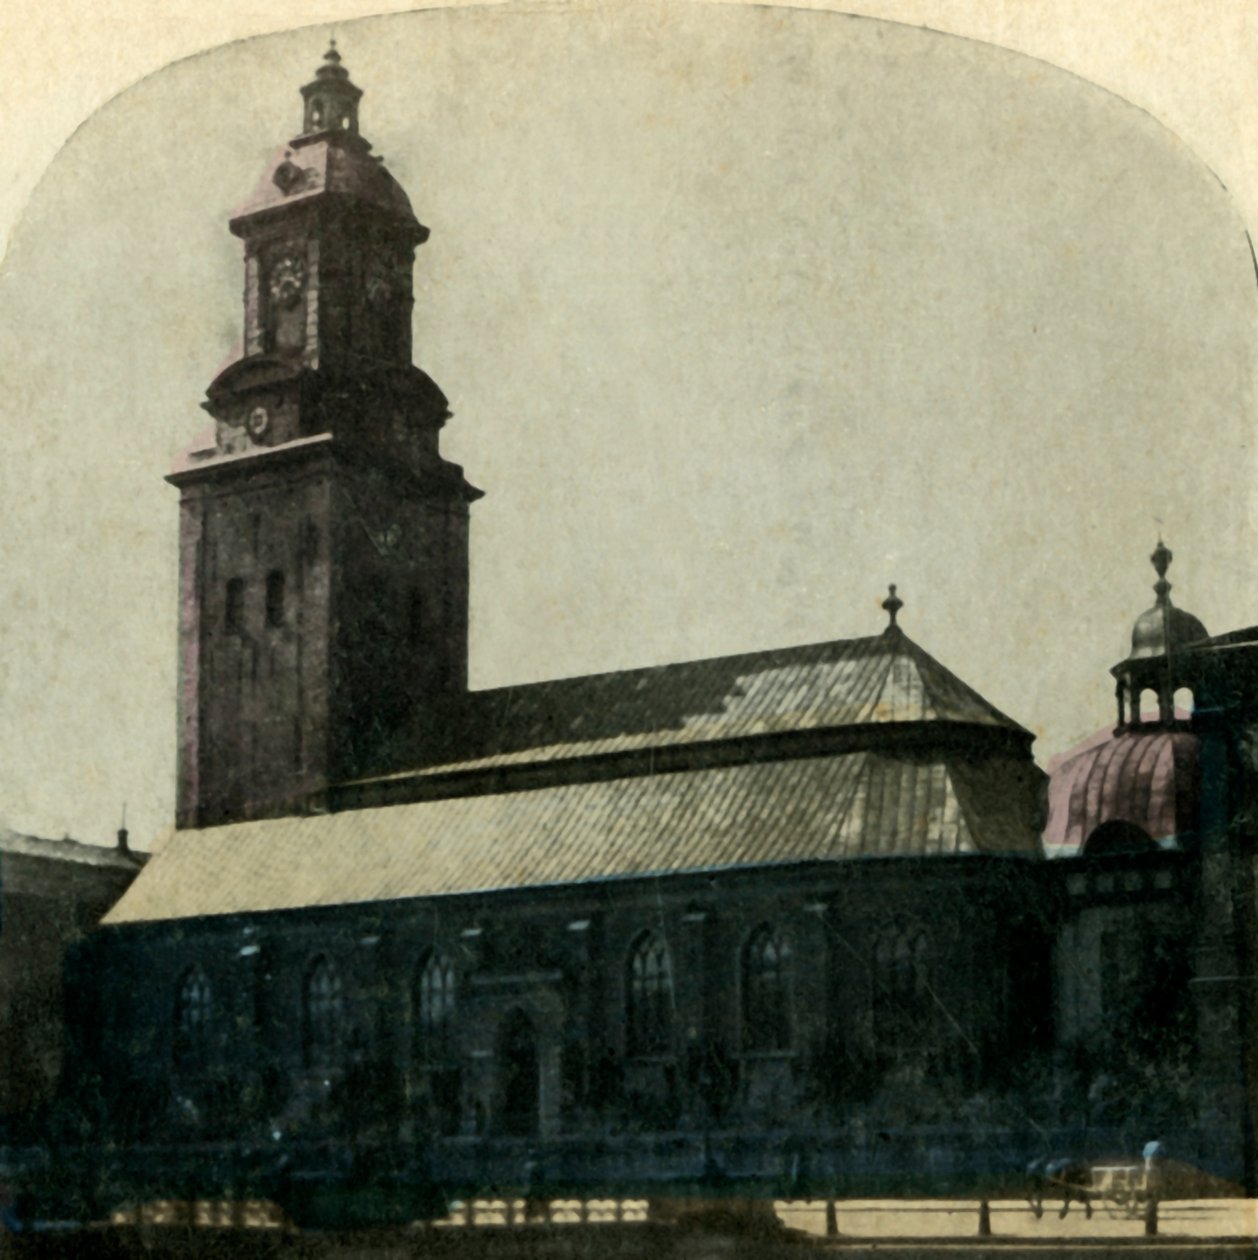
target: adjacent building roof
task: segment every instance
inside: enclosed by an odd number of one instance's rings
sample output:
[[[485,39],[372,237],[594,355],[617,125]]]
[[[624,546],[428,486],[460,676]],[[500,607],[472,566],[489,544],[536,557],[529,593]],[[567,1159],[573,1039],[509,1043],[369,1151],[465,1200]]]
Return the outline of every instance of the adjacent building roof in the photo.
[[[82,866],[123,871],[134,874],[147,857],[114,847],[89,844],[69,839],[46,839],[22,834],[0,826],[0,862],[4,855],[14,855]]]

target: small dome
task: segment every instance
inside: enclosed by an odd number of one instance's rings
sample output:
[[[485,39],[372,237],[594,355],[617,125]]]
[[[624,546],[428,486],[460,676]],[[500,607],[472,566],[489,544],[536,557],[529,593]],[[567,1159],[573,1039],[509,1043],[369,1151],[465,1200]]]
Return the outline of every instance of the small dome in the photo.
[[[1137,619],[1132,632],[1132,648],[1129,659],[1140,659],[1158,657],[1176,649],[1209,637],[1204,625],[1194,616],[1172,605],[1170,599],[1171,584],[1165,576],[1174,555],[1159,537],[1156,549],[1150,558],[1158,577],[1154,587],[1157,598],[1156,604]]]
[[[1048,816],[1043,845],[1048,856],[1069,856],[1085,850],[1098,853],[1133,849],[1133,838],[1140,833],[1162,848],[1195,830],[1200,794],[1199,737],[1187,731],[1127,731],[1116,735],[1108,727],[1050,762]]]
[[[1129,659],[1140,659],[1164,655],[1167,649],[1167,632],[1169,628],[1169,646],[1172,651],[1208,637],[1208,632],[1200,620],[1188,612],[1169,604],[1169,599],[1166,606],[1159,603],[1145,612],[1137,619],[1132,632],[1132,647]]]

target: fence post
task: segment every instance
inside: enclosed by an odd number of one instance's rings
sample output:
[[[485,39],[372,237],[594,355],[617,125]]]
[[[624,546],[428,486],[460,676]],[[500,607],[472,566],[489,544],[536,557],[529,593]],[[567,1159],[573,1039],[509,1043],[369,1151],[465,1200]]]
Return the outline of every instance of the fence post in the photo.
[[[1144,1216],[1144,1235],[1149,1236],[1156,1236],[1158,1232],[1158,1199],[1151,1194],[1146,1201]]]
[[[991,1223],[990,1206],[988,1200],[984,1199],[980,1201],[978,1235],[981,1237],[990,1237],[992,1233]]]
[[[837,1218],[837,1212],[835,1200],[832,1198],[827,1198],[825,1206],[825,1216],[826,1236],[831,1237],[838,1236],[839,1232]]]

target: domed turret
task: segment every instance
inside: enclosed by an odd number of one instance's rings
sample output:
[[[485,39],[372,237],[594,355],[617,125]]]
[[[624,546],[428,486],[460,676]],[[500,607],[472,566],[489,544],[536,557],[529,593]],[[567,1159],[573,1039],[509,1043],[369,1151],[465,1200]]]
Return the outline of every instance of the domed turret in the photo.
[[[1205,627],[1195,616],[1172,605],[1166,576],[1173,554],[1160,538],[1150,558],[1157,574],[1155,605],[1137,618],[1132,630],[1130,655],[1111,669],[1117,683],[1118,729],[1101,732],[1055,759],[1050,765],[1049,816],[1044,838],[1046,850],[1057,854],[1087,853],[1096,856],[1182,845],[1198,828],[1200,768],[1198,736],[1190,723],[1191,692],[1196,676],[1193,647],[1209,637]],[[1177,692],[1183,704],[1176,710]]]
[[[1118,727],[1156,725],[1169,726],[1177,721],[1174,702],[1175,691],[1182,685],[1182,661],[1176,659],[1192,646],[1208,638],[1208,632],[1200,620],[1191,614],[1172,605],[1170,598],[1171,584],[1165,576],[1174,555],[1160,538],[1150,559],[1158,576],[1154,588],[1156,599],[1154,606],[1141,614],[1133,626],[1130,655],[1111,671],[1117,680]],[[1147,712],[1140,700],[1150,692],[1157,698],[1156,718]]]

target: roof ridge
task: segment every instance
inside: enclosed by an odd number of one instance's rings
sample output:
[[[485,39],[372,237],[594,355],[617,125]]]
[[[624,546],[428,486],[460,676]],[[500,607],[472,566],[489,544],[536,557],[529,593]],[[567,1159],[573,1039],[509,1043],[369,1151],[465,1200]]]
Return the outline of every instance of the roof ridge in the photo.
[[[863,644],[873,645],[885,639],[885,634],[880,634],[843,639],[825,640],[704,657],[583,674],[562,675],[528,682],[510,683],[491,688],[469,689],[468,696],[474,699],[536,687],[595,681],[620,677],[658,673],[698,666],[747,661],[754,659],[802,654],[826,648],[850,648]]]

